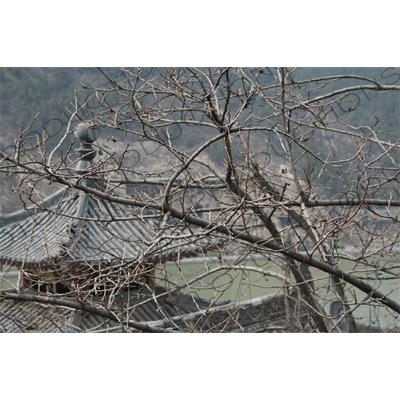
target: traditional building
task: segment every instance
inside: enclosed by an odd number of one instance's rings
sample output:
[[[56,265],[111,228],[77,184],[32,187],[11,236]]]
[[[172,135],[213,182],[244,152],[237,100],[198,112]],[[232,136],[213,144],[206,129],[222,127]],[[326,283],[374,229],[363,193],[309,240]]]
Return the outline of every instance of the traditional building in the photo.
[[[0,216],[0,264],[6,267],[15,266],[21,270],[23,287],[51,293],[64,293],[77,291],[80,297],[91,290],[98,294],[128,286],[136,287],[141,281],[154,288],[152,276],[156,265],[164,261],[201,255],[208,250],[217,247],[221,241],[197,235],[193,228],[181,221],[171,218],[167,219],[145,210],[111,201],[90,193],[90,189],[104,190],[104,182],[92,176],[86,178],[95,160],[97,151],[92,145],[96,138],[88,125],[80,124],[75,133],[81,144],[77,151],[78,159],[74,173],[81,177],[82,185],[88,190],[76,190],[66,186],[38,204],[12,214]]]

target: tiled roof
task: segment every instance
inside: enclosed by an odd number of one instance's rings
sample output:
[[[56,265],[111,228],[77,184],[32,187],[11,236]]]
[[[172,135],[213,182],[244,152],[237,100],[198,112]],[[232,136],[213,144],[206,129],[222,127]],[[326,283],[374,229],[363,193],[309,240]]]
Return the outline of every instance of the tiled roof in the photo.
[[[137,215],[133,209],[127,206],[118,205],[102,199],[97,199],[90,195],[82,192],[62,190],[45,201],[42,207],[37,207],[0,217],[0,263],[27,267],[31,266],[50,265],[62,258],[69,262],[88,262],[92,264],[108,264],[120,261],[128,262],[137,259],[141,254],[146,262],[150,262],[172,258],[179,253],[181,257],[201,254],[202,249],[215,246],[206,237],[202,239],[193,234],[193,230],[184,223],[172,218],[162,228],[162,218],[152,215]]]
[[[44,304],[33,301],[19,301],[0,297],[0,332],[16,333],[21,332],[65,333],[76,332],[116,332],[135,331],[123,324],[92,313],[77,311],[70,308]],[[199,298],[194,300],[191,296],[178,293],[161,297],[157,302],[147,294],[137,295],[137,293],[128,298],[126,293],[121,296],[124,308],[128,305],[132,308],[129,319],[136,322],[149,323],[154,326],[168,324],[169,319],[178,320],[186,316],[199,311],[198,307],[205,308],[210,304]],[[119,300],[114,305],[114,310],[118,315]],[[106,306],[106,303],[101,303],[97,298],[93,301],[98,305]],[[28,289],[27,293],[37,294]]]
[[[71,263],[81,264],[86,262],[92,265],[114,264],[123,260],[124,263],[139,260],[143,262],[156,262],[160,260],[173,258],[179,253],[180,257],[193,256],[217,245],[217,241],[211,241],[206,236],[202,238],[197,235],[201,230],[188,226],[185,222],[170,218],[163,222],[163,218],[143,209],[134,208],[98,198],[88,193],[66,187],[46,199],[40,204],[12,214],[0,216],[0,264],[24,266],[26,270],[30,267],[49,266],[61,260]],[[96,137],[85,123],[77,125],[76,135],[82,143],[76,151],[81,155],[72,174],[76,177],[83,175],[93,164],[96,152],[92,144]],[[104,182],[94,177],[85,177],[80,181],[89,188],[94,188],[103,193]]]
[[[202,332],[225,331],[240,331],[244,332],[261,331],[284,331],[287,326],[283,299],[283,295],[271,295],[249,301],[234,303],[229,302],[212,304],[202,299],[177,292],[168,294],[164,292],[165,296],[161,296],[156,300],[151,296],[145,294],[138,298],[135,294],[129,298],[126,294],[121,295],[121,305],[118,300],[113,304],[115,315],[126,315],[126,309],[129,304],[129,320],[147,324],[151,327],[177,331],[192,331]],[[7,299],[0,297],[0,332],[62,332],[67,333],[78,332],[133,332],[138,331],[123,322],[120,323],[92,313],[77,311],[65,307],[45,305],[32,301],[20,301]],[[304,319],[306,315],[303,308],[298,316]],[[123,312],[118,308],[123,306]]]
[[[11,300],[4,300],[0,302],[0,333],[40,332],[45,333],[67,332],[68,323],[74,313],[71,309],[64,308],[45,305],[34,302],[18,302]]]
[[[55,259],[61,255],[61,251],[60,244],[68,239],[68,233],[69,226],[73,221],[72,217],[76,215],[77,209],[77,202],[69,196],[63,198],[64,190],[47,199],[43,204],[43,207],[34,207],[11,214],[0,217],[0,262],[15,265],[28,265],[43,264]],[[51,211],[44,210],[49,206]],[[58,214],[59,212],[65,215]]]

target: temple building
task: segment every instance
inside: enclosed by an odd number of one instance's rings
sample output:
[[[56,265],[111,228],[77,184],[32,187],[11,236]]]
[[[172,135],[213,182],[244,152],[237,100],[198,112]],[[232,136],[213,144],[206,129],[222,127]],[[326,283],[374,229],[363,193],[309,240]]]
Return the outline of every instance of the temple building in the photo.
[[[93,164],[97,151],[92,145],[95,137],[87,125],[80,124],[75,133],[81,144],[77,151],[78,159],[75,173],[82,178],[82,183],[88,191],[73,189],[67,186],[45,199],[41,203],[8,215],[0,216],[0,262],[5,268],[16,267],[20,269],[23,287],[51,293],[64,293],[77,291],[79,295],[92,291],[96,294],[114,290],[120,284],[119,288],[130,286],[136,287],[141,281],[153,289],[154,285],[153,275],[155,266],[159,263],[180,258],[198,256],[219,245],[218,241],[194,234],[194,229],[183,222],[170,218],[166,219],[152,212],[134,207],[107,200],[90,193],[90,189],[101,191],[104,186],[103,182],[95,177],[85,178],[85,174]]]

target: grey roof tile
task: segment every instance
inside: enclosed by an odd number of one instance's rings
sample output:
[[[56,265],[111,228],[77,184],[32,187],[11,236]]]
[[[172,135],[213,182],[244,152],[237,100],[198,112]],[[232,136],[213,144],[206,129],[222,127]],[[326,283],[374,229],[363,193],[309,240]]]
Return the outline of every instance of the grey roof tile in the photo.
[[[150,243],[161,232],[170,238],[163,238],[145,258],[150,262],[156,262],[163,258],[174,258],[179,251],[182,256],[201,253],[202,249],[213,247],[218,243],[205,237],[199,240],[196,236],[184,240],[180,238],[191,232],[186,224],[171,218],[167,227],[160,229],[160,217],[150,216],[138,217],[130,207],[113,204],[105,200],[95,199],[89,195],[66,191],[50,198],[59,200],[47,210],[39,207],[27,210],[12,218],[4,216],[4,223],[0,230],[0,263],[29,267],[41,265],[49,265],[63,259],[67,262],[88,262],[92,264],[109,264],[120,260],[131,261],[148,250]],[[44,200],[45,206],[50,201]]]
[[[11,333],[32,332],[65,332],[69,320],[74,312],[71,310],[59,307],[52,307],[33,302],[16,302],[12,300],[4,300],[0,302],[0,331]]]

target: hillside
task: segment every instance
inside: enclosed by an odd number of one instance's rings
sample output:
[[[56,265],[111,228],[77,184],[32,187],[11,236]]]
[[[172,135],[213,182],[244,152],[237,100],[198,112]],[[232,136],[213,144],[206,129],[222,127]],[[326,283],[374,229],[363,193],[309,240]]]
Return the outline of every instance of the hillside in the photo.
[[[30,124],[35,115],[40,113],[25,139],[35,141],[36,136],[45,133],[49,138],[47,145],[49,149],[54,147],[59,141],[66,128],[70,113],[67,109],[71,109],[70,104],[74,102],[74,94],[82,102],[94,93],[84,87],[92,85],[101,86],[103,79],[95,69],[81,68],[0,68],[0,147],[3,151],[13,144],[21,131]],[[340,108],[336,110],[337,116],[349,125],[370,124],[376,120],[375,116],[380,115],[376,129],[391,140],[398,140],[400,125],[400,107],[399,94],[395,93],[378,94],[372,91],[346,96]],[[378,80],[386,84],[394,84],[400,82],[400,70],[389,68],[299,68],[294,75],[296,82],[305,81],[316,76],[339,75],[361,75]],[[257,157],[264,157],[269,150],[273,157],[271,166],[278,169],[282,163],[278,138],[271,138],[267,147],[265,135],[255,132],[252,137],[252,145]],[[176,138],[174,142],[180,149],[189,151],[195,148],[214,132],[194,127],[186,132],[173,131],[169,132]],[[0,179],[0,212],[9,212],[19,207],[20,202],[12,192],[12,187],[16,185],[16,178],[1,174]],[[168,161],[155,157],[154,151],[148,154],[148,149],[141,143],[134,143],[133,147],[138,154],[147,156],[147,162],[141,168],[147,170],[162,166]],[[215,163],[216,167],[221,167],[224,161],[224,150],[221,142],[215,142],[205,156],[208,162]],[[260,119],[272,111],[260,97],[256,97],[250,106],[251,110]],[[267,85],[273,81],[274,69],[264,68],[263,73],[258,75],[260,84]],[[335,145],[338,151],[346,151],[347,144],[339,135],[335,140]],[[335,89],[339,83],[333,82],[327,88],[314,86],[316,93],[322,93],[326,90]],[[158,71],[150,68],[147,75],[151,78],[157,76]],[[348,78],[347,83],[356,86],[360,82],[353,78]],[[115,77],[120,73],[117,68],[107,68]],[[335,185],[335,180],[326,180],[326,186]],[[65,149],[70,144],[66,141],[63,145]],[[103,143],[108,138],[102,137]],[[352,112],[346,111],[352,108]]]

